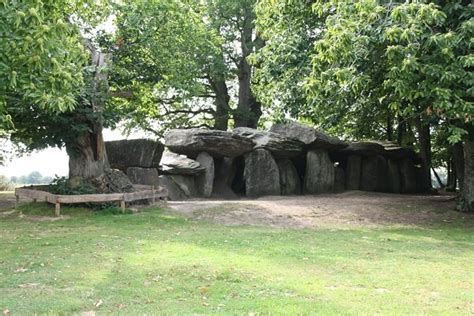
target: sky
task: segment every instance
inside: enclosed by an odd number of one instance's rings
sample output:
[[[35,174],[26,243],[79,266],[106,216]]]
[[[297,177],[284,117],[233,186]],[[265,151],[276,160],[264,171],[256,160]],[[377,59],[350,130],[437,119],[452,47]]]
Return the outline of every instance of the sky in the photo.
[[[4,166],[0,166],[0,174],[9,177],[27,175],[33,171],[39,171],[44,176],[68,176],[68,157],[64,149],[52,148],[48,148],[48,149],[31,153],[31,154],[20,157],[14,157],[9,161],[5,162]],[[139,132],[133,133],[127,137],[122,134],[120,130],[115,130],[105,129],[103,133],[104,140],[107,141],[126,139],[146,138],[146,134]]]

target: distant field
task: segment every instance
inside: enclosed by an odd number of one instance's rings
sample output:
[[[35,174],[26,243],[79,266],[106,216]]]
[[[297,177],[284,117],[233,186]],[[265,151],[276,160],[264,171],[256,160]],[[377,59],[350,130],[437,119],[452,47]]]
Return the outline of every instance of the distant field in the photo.
[[[94,214],[88,209],[64,207],[62,219],[51,218],[52,206],[43,204],[21,206],[22,216],[17,212],[0,212],[0,310],[12,315],[55,314],[195,314],[219,313],[226,314],[405,314],[473,315],[474,309],[474,237],[471,218],[413,226],[385,224],[374,227],[339,228],[335,226],[315,229],[276,228],[248,226],[226,226],[176,215],[159,208],[150,208],[136,214],[116,214],[114,209]]]

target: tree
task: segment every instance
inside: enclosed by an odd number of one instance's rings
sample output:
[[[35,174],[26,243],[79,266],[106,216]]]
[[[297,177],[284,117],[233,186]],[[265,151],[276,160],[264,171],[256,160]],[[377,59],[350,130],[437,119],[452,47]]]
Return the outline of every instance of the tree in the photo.
[[[260,48],[261,43],[255,31],[254,0],[226,1],[221,0],[187,1],[142,0],[117,6],[117,33],[113,40],[109,40],[109,44],[114,51],[114,73],[111,83],[115,96],[114,103],[119,105],[131,119],[130,125],[139,127],[161,135],[165,129],[176,127],[206,127],[225,130],[229,127],[229,120],[233,119],[236,126],[256,126],[261,113],[261,106],[252,93],[252,67],[248,62],[248,56]]]
[[[431,132],[436,125],[449,126],[448,140],[452,143],[464,142],[466,176],[464,177],[463,204],[465,209],[472,210],[474,198],[473,184],[466,178],[472,167],[470,160],[472,141],[472,120],[474,109],[472,101],[473,60],[471,41],[473,30],[472,13],[473,7],[470,1],[407,2],[399,3],[391,1],[386,3],[368,0],[351,2],[350,1],[310,1],[315,18],[325,21],[320,28],[312,29],[313,34],[319,33],[319,37],[314,43],[314,48],[308,51],[312,71],[304,80],[304,94],[306,102],[281,105],[291,113],[296,113],[321,125],[330,125],[349,135],[364,136],[377,134],[378,126],[385,126],[386,138],[393,137],[394,125],[401,135],[409,133],[416,126],[417,144],[424,162],[424,184],[430,186],[429,176],[431,161]],[[278,40],[282,31],[269,31],[270,38],[266,38],[267,42]],[[293,13],[298,18],[305,20],[304,25],[310,25],[305,13]],[[270,1],[274,6],[281,5],[281,1]],[[265,71],[263,76],[270,71],[263,66],[259,67]]]
[[[3,1],[0,5],[1,14],[0,36],[8,40],[0,42],[1,54],[0,67],[2,74],[0,81],[0,106],[3,121],[7,121],[10,125],[3,124],[3,130],[7,131],[11,140],[15,143],[20,144],[28,151],[53,146],[65,147],[70,157],[70,178],[90,179],[101,176],[109,168],[102,136],[102,127],[107,118],[102,110],[107,94],[106,76],[104,71],[106,64],[106,55],[97,50],[91,42],[85,39],[86,28],[93,25],[103,16],[104,4],[100,1],[85,0],[44,2],[39,1]]]

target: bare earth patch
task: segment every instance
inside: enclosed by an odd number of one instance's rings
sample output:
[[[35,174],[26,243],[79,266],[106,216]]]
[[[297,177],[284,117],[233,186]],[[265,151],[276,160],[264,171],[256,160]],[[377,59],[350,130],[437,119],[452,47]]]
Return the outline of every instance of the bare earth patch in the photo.
[[[206,220],[226,225],[245,225],[266,226],[286,228],[330,228],[373,227],[389,225],[412,226],[423,226],[441,223],[448,223],[461,220],[468,225],[474,227],[474,215],[461,213],[454,211],[455,203],[451,196],[442,195],[438,196],[428,195],[402,195],[356,191],[351,191],[338,194],[330,194],[310,196],[283,196],[266,197],[254,200],[244,199],[232,201],[224,200],[206,200],[176,201],[168,203],[169,210],[199,220]]]

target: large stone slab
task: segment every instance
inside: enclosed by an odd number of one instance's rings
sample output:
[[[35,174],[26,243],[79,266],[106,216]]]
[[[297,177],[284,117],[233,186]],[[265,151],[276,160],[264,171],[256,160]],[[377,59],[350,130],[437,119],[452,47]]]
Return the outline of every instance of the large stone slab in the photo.
[[[362,161],[362,157],[358,155],[349,155],[347,159],[345,176],[346,178],[346,190],[359,190],[360,188],[361,171]]]
[[[277,163],[279,169],[280,179],[281,195],[295,195],[301,193],[301,183],[296,167],[290,159],[284,159],[277,161]]]
[[[373,156],[379,155],[383,155],[385,154],[385,150],[384,146],[379,143],[370,141],[365,141],[367,142],[362,142],[350,143],[349,146],[340,151],[342,152],[340,153],[347,155]]]
[[[336,167],[335,168],[335,178],[334,191],[337,192],[341,192],[345,191],[345,172],[342,166],[338,166]]]
[[[304,193],[309,194],[313,194],[331,192],[334,190],[335,173],[334,164],[330,159],[329,155],[327,151],[322,149],[314,149],[308,151],[307,156],[306,167],[306,171],[304,181]]]
[[[204,171],[199,162],[181,155],[165,151],[163,155],[160,167],[161,174],[191,175],[196,175]]]
[[[361,182],[360,184],[361,190],[368,191],[372,191],[385,192],[387,189],[387,162],[385,158],[380,155],[375,156],[371,156],[363,158],[362,163],[361,178]]]
[[[302,142],[311,148],[316,148],[332,150],[336,150],[344,148],[348,145],[336,137],[330,136],[316,129],[306,125],[292,121],[286,123],[276,124],[271,127],[270,131],[284,136],[289,138],[293,138],[298,140]]]
[[[400,160],[406,158],[414,159],[416,157],[416,153],[415,152],[412,148],[402,147],[395,143],[387,141],[383,142],[379,142],[384,148],[384,156],[394,160]]]
[[[193,158],[197,156],[201,152],[206,152],[215,157],[234,157],[241,156],[251,151],[254,146],[254,142],[248,138],[229,132],[216,130],[194,129],[175,129],[169,131],[165,136],[165,145],[173,152],[186,155]]]
[[[387,180],[387,188],[388,192],[393,193],[400,193],[401,191],[401,186],[400,171],[399,167],[398,162],[392,159],[388,159]]]
[[[417,188],[416,173],[415,165],[411,159],[406,158],[400,161],[399,164],[401,179],[401,192],[404,193],[415,193]]]
[[[214,180],[215,170],[214,160],[212,156],[205,152],[200,152],[197,157],[196,160],[204,170],[203,172],[199,174],[196,178],[196,184],[199,195],[206,197],[211,197],[213,190],[213,184]]]
[[[255,144],[255,149],[262,148],[270,151],[274,157],[294,157],[302,153],[305,144],[297,139],[291,138],[286,137],[276,133],[261,131],[255,129],[244,127],[238,127],[233,130],[233,132],[241,136],[251,139]]]
[[[133,184],[138,184],[158,186],[159,184],[159,178],[158,169],[154,168],[128,167],[126,173],[127,175],[130,180]]]
[[[105,145],[109,162],[111,168],[118,169],[124,171],[129,167],[140,167],[147,168],[158,167],[163,153],[164,147],[160,142],[147,139],[137,139],[133,140],[122,140],[105,142]]]
[[[257,149],[245,155],[245,165],[244,174],[246,193],[247,197],[256,197],[268,195],[280,195],[281,190],[279,170],[275,161],[270,152],[264,149]]]

